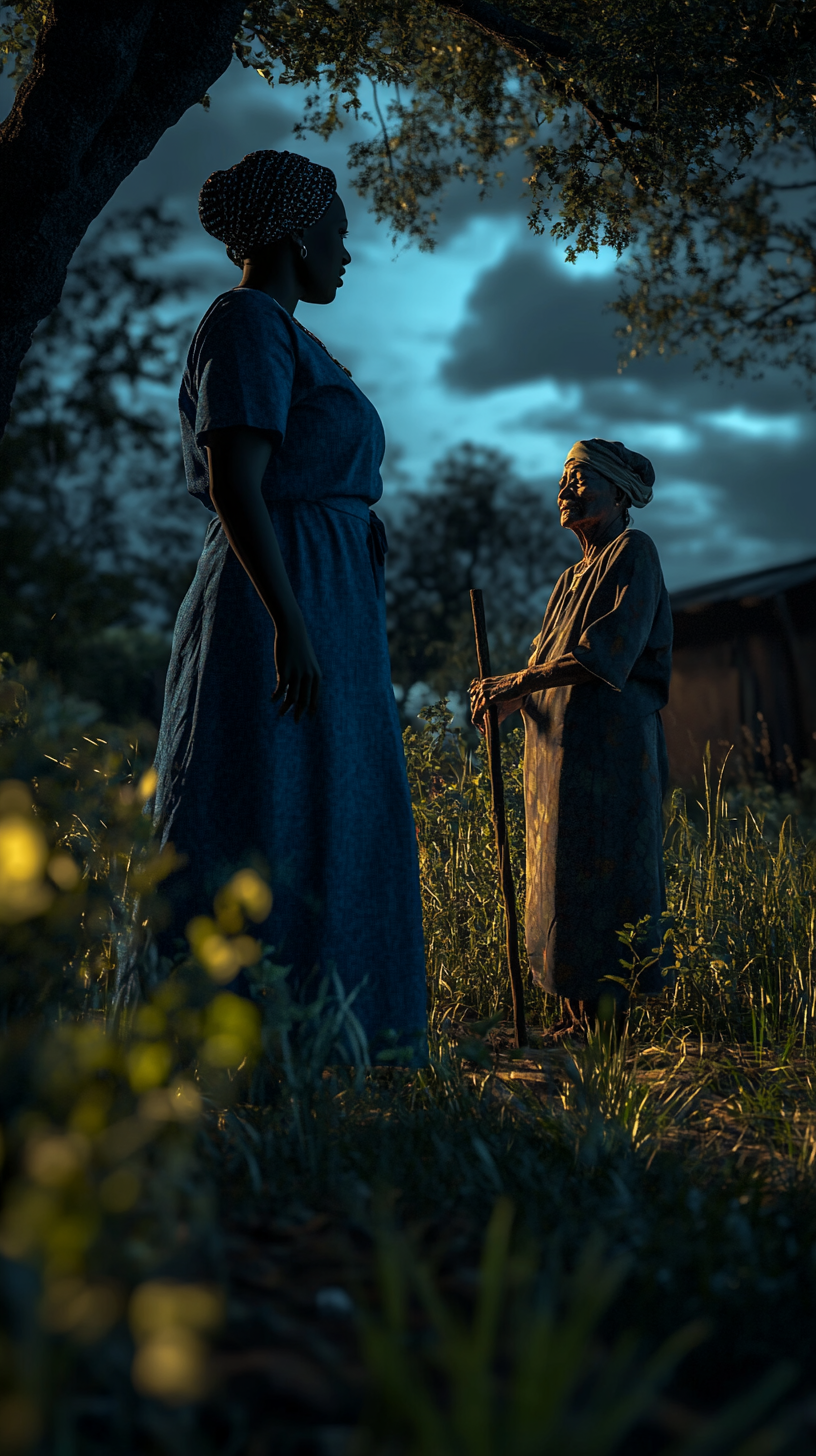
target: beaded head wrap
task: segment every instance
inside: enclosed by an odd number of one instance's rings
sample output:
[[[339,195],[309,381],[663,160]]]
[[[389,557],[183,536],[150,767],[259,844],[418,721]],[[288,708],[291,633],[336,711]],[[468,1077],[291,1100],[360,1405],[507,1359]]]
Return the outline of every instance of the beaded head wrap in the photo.
[[[588,464],[622,490],[630,504],[639,508],[646,506],[652,499],[655,474],[652,464],[647,457],[628,449],[620,442],[594,438],[575,442],[567,457],[567,462],[574,460]]]
[[[251,153],[229,169],[214,172],[205,182],[199,195],[199,216],[204,229],[226,245],[228,257],[239,266],[252,250],[283,237],[289,232],[312,226],[324,215],[336,191],[336,178],[332,171],[300,155],[285,151],[264,150]]]

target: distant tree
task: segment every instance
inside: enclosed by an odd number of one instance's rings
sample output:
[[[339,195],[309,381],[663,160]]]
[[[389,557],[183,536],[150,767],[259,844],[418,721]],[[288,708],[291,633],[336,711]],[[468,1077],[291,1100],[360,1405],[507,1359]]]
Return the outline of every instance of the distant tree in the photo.
[[[191,572],[194,547],[172,397],[165,392],[178,376],[187,324],[179,314],[180,287],[161,277],[156,264],[177,235],[177,224],[157,208],[113,215],[79,251],[59,307],[39,329],[22,371],[10,424],[0,446],[0,648],[20,662],[31,657],[67,691],[95,700],[118,721],[146,711],[156,716],[156,698],[168,652],[168,631]]]
[[[464,443],[440,460],[425,490],[414,489],[404,498],[400,514],[388,522],[387,605],[393,681],[406,694],[416,682],[425,682],[435,695],[464,694],[476,670],[469,591],[474,586],[483,588],[491,649],[491,666],[500,673],[526,663],[530,641],[538,630],[553,583],[575,553],[568,548],[551,503],[539,491],[519,478],[509,457],[498,451]]]
[[[0,186],[5,208],[0,244],[0,428],[34,328],[58,303],[70,258],[89,226],[127,175],[226,69],[233,54],[271,80],[311,86],[303,127],[325,137],[337,130],[350,113],[371,123],[369,139],[356,140],[350,151],[354,183],[397,233],[430,242],[441,192],[451,180],[471,175],[482,185],[503,177],[508,154],[525,153],[531,226],[553,232],[568,243],[567,256],[605,242],[621,250],[637,243],[646,274],[666,283],[667,247],[680,268],[689,227],[700,237],[724,227],[725,290],[709,285],[696,300],[719,330],[738,291],[757,287],[757,305],[743,314],[742,325],[758,351],[766,348],[768,309],[798,325],[794,296],[814,283],[808,228],[786,234],[774,209],[777,192],[754,188],[748,171],[755,156],[767,175],[813,145],[816,14],[812,0],[519,0],[353,0],[119,0],[15,0],[0,15],[0,54],[22,80],[14,107],[0,130]],[[631,349],[659,344],[670,299],[650,300],[641,290]],[[780,272],[780,298],[768,296],[761,271],[769,263]]]

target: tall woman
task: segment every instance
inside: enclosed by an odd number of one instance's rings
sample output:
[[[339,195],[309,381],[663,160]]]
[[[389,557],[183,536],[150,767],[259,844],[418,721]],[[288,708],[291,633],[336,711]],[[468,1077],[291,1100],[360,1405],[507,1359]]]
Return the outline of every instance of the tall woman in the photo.
[[[415,834],[384,629],[384,530],[370,508],[383,494],[379,470],[385,443],[380,417],[348,373],[294,317],[298,303],[331,304],[349,263],[346,215],[331,171],[293,153],[260,150],[206,180],[198,203],[201,221],[243,271],[239,286],[215,299],[193,336],[179,398],[188,489],[212,515],[197,573],[177,619],[157,756],[156,823],[188,864],[166,884],[172,917],[159,944],[167,952],[194,914],[206,913],[219,886],[239,867],[257,864],[269,874],[274,897],[271,915],[259,932],[296,981],[337,971],[347,992],[359,988],[354,1004],[373,1051],[400,1046],[419,1056],[425,1029],[425,979]]]

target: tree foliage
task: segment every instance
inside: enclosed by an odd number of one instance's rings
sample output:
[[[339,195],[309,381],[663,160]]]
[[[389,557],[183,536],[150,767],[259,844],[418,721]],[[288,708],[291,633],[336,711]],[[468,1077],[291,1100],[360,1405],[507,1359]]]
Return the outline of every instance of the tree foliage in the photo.
[[[485,177],[500,170],[507,151],[523,145],[528,153],[534,225],[540,222],[553,192],[560,198],[557,235],[572,238],[578,251],[604,241],[623,249],[630,240],[632,226],[670,194],[712,200],[770,131],[775,140],[813,127],[812,64],[816,50],[816,15],[808,4],[679,0],[651,8],[631,0],[558,0],[554,3],[517,3],[511,12],[486,4],[365,0],[353,5],[300,5],[254,0],[237,50],[246,63],[255,62],[270,77],[320,86],[322,95],[308,111],[305,125],[325,135],[342,123],[343,110],[363,110],[366,82],[396,88],[376,140],[352,152],[362,182],[372,190],[376,212],[402,231],[426,238],[430,221],[425,203],[437,194],[440,181],[469,172]],[[721,158],[725,144],[735,149],[730,167]]]
[[[63,199],[85,191],[62,225],[69,253],[93,213],[185,107],[226,67],[230,41],[240,59],[276,84],[303,83],[308,93],[300,130],[330,137],[351,115],[371,128],[356,133],[349,150],[353,182],[398,236],[432,246],[441,194],[454,179],[473,177],[485,188],[506,178],[508,156],[524,153],[530,225],[565,242],[568,258],[603,244],[635,253],[634,275],[622,298],[628,353],[692,344],[711,362],[743,368],[752,352],[811,371],[815,275],[811,221],[779,200],[796,201],[811,184],[816,115],[816,8],[812,0],[669,0],[647,7],[638,0],[518,0],[500,6],[478,0],[254,0],[240,14],[232,0],[209,0],[192,13],[188,0],[128,4],[117,21],[94,0],[82,0],[70,11],[18,0],[0,27],[0,56],[24,78],[16,106],[0,137],[0,180],[5,150],[12,161],[6,186],[18,187],[26,157],[36,166],[50,134],[49,167],[58,173]],[[66,88],[77,87],[79,30],[93,22],[100,61],[87,99],[77,97],[76,138],[62,127]],[[9,305],[11,351],[23,349],[28,312],[51,308],[59,265],[22,309]],[[17,225],[40,251],[55,190],[26,202]],[[168,95],[166,119],[158,101]]]
[[[0,447],[0,619],[4,625],[1,648],[21,662],[32,656],[67,689],[100,703],[111,717],[137,713],[163,671],[169,629],[189,575],[193,546],[181,460],[166,392],[178,374],[187,324],[179,307],[181,289],[152,266],[175,240],[177,224],[158,209],[112,216],[79,252],[60,305],[38,332],[22,372],[10,425]]]
[[[48,10],[48,0],[21,0],[17,5],[2,5],[0,24],[0,66],[10,68],[10,78],[16,84],[26,75],[30,68],[36,48],[37,41],[45,21]]]
[[[816,276],[812,217],[803,218],[796,206],[816,183],[814,170],[816,11],[812,3],[771,4],[763,0],[676,0],[648,7],[635,0],[522,0],[510,10],[473,1],[307,6],[256,0],[237,51],[270,78],[313,86],[302,127],[326,137],[343,124],[344,110],[369,119],[374,127],[370,140],[353,143],[349,155],[356,184],[395,232],[431,246],[439,194],[456,177],[474,176],[484,187],[503,179],[508,154],[521,148],[526,156],[530,226],[566,242],[568,259],[604,244],[634,253],[633,267],[620,300],[625,357],[691,345],[700,360],[740,371],[755,357],[813,373]]]
[[[730,370],[738,375],[762,372],[765,366],[789,367],[811,393],[816,363],[816,148],[813,136],[764,140],[739,178],[703,208],[692,199],[665,199],[642,248],[635,250],[616,306],[626,320],[619,331],[630,357],[656,350],[661,353],[690,349],[701,365]]]

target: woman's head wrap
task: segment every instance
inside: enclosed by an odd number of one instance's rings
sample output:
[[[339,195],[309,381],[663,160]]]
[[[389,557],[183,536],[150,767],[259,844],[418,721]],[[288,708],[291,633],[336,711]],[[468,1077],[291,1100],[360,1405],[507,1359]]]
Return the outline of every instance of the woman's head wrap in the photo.
[[[636,507],[645,507],[652,499],[655,474],[652,464],[645,456],[627,449],[621,442],[593,438],[575,442],[565,463],[575,460],[591,466],[623,491],[630,503]]]
[[[327,209],[336,191],[336,178],[332,171],[302,156],[285,151],[264,150],[251,153],[229,169],[214,172],[205,182],[199,195],[199,217],[205,230],[226,244],[228,257],[239,266],[252,250],[317,222]]]

